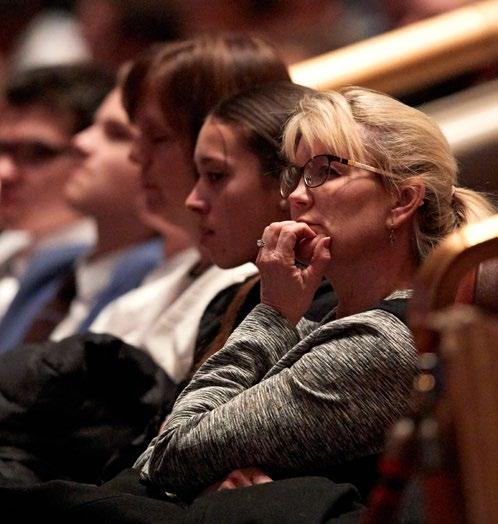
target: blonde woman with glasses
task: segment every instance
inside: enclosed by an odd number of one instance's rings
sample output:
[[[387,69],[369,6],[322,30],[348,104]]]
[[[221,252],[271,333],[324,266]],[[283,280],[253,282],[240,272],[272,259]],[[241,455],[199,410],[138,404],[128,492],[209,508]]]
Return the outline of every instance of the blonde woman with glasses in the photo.
[[[220,486],[230,488],[294,476],[324,473],[339,480],[368,482],[366,469],[350,467],[382,451],[385,429],[408,408],[408,395],[417,367],[417,357],[410,332],[403,319],[414,274],[424,258],[443,237],[468,221],[492,213],[492,207],[480,194],[458,187],[456,162],[439,128],[426,115],[385,95],[361,88],[348,88],[338,92],[309,94],[299,103],[284,132],[283,150],[288,166],[281,176],[281,194],[288,199],[292,220],[270,224],[261,235],[257,262],[261,275],[261,302],[231,336],[224,347],[204,363],[177,401],[167,424],[139,463],[147,480],[166,491],[191,496],[229,475]],[[319,325],[301,319],[323,277],[330,281],[338,296],[338,305]]]

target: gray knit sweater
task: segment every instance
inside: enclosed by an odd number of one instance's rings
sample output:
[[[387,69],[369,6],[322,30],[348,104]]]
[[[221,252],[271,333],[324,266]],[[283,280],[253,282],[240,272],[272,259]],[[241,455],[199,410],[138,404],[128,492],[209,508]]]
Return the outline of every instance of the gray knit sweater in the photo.
[[[136,463],[145,477],[168,492],[192,494],[218,480],[234,469],[249,466],[259,466],[271,475],[288,476],[329,467],[380,451],[386,430],[394,420],[407,410],[409,392],[416,369],[417,358],[411,334],[405,324],[392,314],[378,308],[336,320],[325,319],[320,325],[304,320],[295,328],[270,306],[258,305],[230,337],[225,346],[202,366],[177,400],[167,425]],[[398,291],[387,298],[407,298],[409,291]]]

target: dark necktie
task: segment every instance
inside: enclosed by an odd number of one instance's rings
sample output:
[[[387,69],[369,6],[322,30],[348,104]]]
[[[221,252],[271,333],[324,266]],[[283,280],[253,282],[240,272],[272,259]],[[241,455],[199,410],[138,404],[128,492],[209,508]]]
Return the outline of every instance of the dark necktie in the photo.
[[[71,271],[61,283],[59,289],[52,299],[41,310],[35,318],[26,333],[23,339],[23,343],[34,343],[43,342],[47,340],[55,328],[67,315],[72,301],[76,295],[76,284],[74,271]]]

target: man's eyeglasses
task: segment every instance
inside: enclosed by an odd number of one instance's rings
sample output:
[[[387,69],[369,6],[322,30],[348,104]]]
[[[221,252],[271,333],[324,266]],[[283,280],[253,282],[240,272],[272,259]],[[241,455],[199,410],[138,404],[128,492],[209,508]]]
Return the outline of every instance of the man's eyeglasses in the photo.
[[[389,173],[365,164],[333,155],[318,155],[313,157],[302,166],[298,166],[292,165],[288,166],[282,171],[280,181],[280,192],[282,197],[287,198],[297,188],[302,177],[306,186],[310,188],[315,188],[323,184],[329,178],[338,178],[346,175],[344,166],[351,166],[389,177]]]
[[[57,156],[68,153],[72,148],[69,146],[57,146],[34,140],[35,141],[0,141],[0,156],[6,155],[11,157],[16,163],[30,165],[35,165],[43,163],[56,158]]]

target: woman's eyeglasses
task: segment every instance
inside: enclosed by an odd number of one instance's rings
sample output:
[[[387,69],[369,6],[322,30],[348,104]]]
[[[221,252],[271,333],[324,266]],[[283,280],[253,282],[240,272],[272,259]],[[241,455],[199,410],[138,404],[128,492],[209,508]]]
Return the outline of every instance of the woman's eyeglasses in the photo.
[[[282,171],[280,181],[280,192],[283,198],[288,198],[291,193],[297,188],[302,177],[307,188],[315,188],[321,186],[329,177],[336,178],[345,176],[344,169],[344,165],[354,167],[372,172],[381,175],[388,176],[388,173],[379,169],[348,159],[341,158],[334,155],[318,155],[313,157],[302,166],[298,166],[292,165],[288,166]]]

